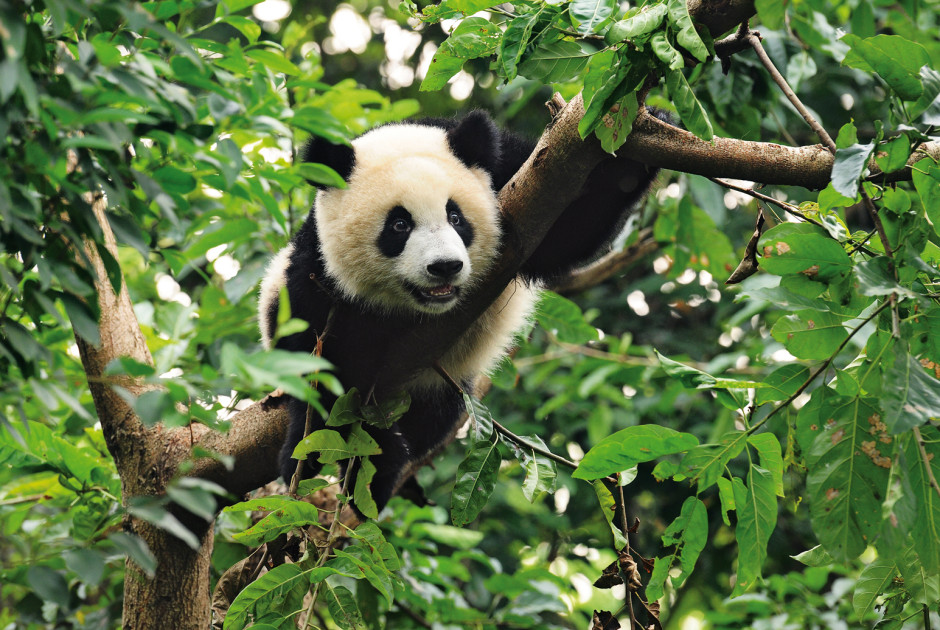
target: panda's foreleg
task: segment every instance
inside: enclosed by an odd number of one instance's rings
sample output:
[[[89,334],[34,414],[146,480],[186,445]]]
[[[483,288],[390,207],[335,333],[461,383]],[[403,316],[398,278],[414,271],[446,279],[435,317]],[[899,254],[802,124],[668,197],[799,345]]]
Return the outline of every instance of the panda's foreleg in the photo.
[[[598,257],[621,231],[634,206],[645,196],[659,170],[622,155],[606,159],[595,167],[584,184],[580,194],[561,214],[538,247],[522,267],[521,274],[528,279],[547,281],[560,276]]]
[[[407,412],[388,430],[380,430],[370,427],[368,431],[381,447],[383,453],[370,457],[377,470],[369,489],[380,511],[404,482],[403,477],[411,475],[416,468],[440,450],[456,430],[464,407],[462,397],[448,388],[437,390],[424,390],[411,393],[411,403]],[[352,477],[349,482],[354,483],[356,478]],[[350,470],[354,475],[358,470]]]

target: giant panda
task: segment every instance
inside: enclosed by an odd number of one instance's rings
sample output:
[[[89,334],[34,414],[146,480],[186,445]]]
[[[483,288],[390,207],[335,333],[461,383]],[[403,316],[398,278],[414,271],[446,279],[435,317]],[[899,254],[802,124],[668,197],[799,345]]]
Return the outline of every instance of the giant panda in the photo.
[[[322,355],[335,365],[343,385],[374,393],[372,378],[376,370],[394,370],[396,365],[376,356],[375,341],[405,325],[416,326],[457,308],[490,267],[504,243],[497,194],[530,155],[535,143],[498,127],[485,112],[474,111],[459,119],[427,119],[378,127],[351,141],[351,146],[335,145],[315,136],[305,147],[301,159],[331,166],[346,182],[345,189],[319,185],[314,205],[298,233],[272,260],[260,287],[259,314],[262,343],[269,348],[275,336],[281,288],[286,286],[292,317],[307,321],[308,329],[276,340],[278,349],[312,352],[320,339]],[[589,177],[580,196],[565,211],[507,288],[438,361],[440,368],[465,388],[499,361],[530,317],[540,283],[595,257],[622,227],[630,209],[645,193],[657,172],[623,156],[602,162]],[[455,429],[464,409],[462,396],[432,365],[410,376],[405,388],[412,398],[408,411],[388,430],[366,427],[383,452],[371,458],[377,470],[369,488],[380,510],[420,463],[434,455]],[[308,405],[289,397],[290,425],[279,461],[283,478],[289,482],[296,468],[292,452],[304,434]],[[342,330],[342,326],[326,325],[333,312],[361,314],[371,330]],[[313,456],[305,463],[304,476],[314,476],[321,468]],[[321,402],[328,411],[336,397],[322,391]],[[312,431],[325,428],[325,419],[314,413]]]

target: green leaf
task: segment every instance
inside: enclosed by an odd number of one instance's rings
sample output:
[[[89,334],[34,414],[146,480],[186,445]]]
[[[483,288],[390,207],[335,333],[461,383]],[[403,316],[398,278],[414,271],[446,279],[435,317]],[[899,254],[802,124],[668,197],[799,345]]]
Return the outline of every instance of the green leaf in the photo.
[[[597,329],[587,323],[581,310],[575,303],[557,294],[547,291],[542,294],[536,309],[536,319],[541,326],[555,335],[562,342],[577,344],[581,344],[599,339]]]
[[[290,501],[279,505],[262,519],[246,530],[232,535],[235,540],[251,547],[255,547],[272,540],[296,528],[303,528],[310,525],[318,525],[320,512],[313,504],[302,501]]]
[[[940,164],[925,164],[926,160],[921,160],[912,171],[912,177],[915,188],[925,209],[928,218],[933,226],[935,234],[940,235]]]
[[[770,474],[776,495],[784,498],[783,477],[783,462],[781,446],[778,439],[773,433],[766,432],[748,436],[748,443],[758,451],[761,468]]]
[[[249,584],[242,590],[231,604],[226,615],[223,626],[224,630],[233,630],[243,628],[253,619],[268,611],[285,611],[298,610],[302,607],[304,595],[311,584],[322,580],[329,575],[340,574],[355,577],[354,575],[343,573],[329,566],[325,566],[313,569],[304,569],[298,564],[289,564],[285,563],[275,567]]]
[[[518,72],[527,78],[545,83],[568,80],[579,75],[582,69],[587,65],[589,57],[598,51],[591,43],[582,41],[558,40],[547,44],[541,44],[530,53],[523,56],[523,61],[518,67]]]
[[[284,57],[282,53],[266,49],[252,49],[245,51],[246,56],[262,64],[272,71],[289,75],[297,75],[301,74],[301,70],[294,64]]]
[[[33,591],[44,601],[53,603],[62,608],[68,608],[70,599],[69,586],[62,574],[46,566],[39,565],[29,567],[26,571],[26,578]]]
[[[613,14],[617,6],[615,0],[573,0],[568,6],[569,14],[578,33],[589,34],[597,32],[601,26],[605,24]]]
[[[672,70],[666,73],[666,85],[671,99],[676,108],[681,120],[688,130],[703,140],[710,141],[714,134],[712,125],[706,112],[692,90],[681,70]]]
[[[866,170],[869,159],[875,147],[874,143],[854,144],[850,147],[837,149],[831,175],[833,188],[841,195],[852,198],[858,193],[859,180]]]
[[[684,61],[681,53],[670,44],[664,33],[660,31],[653,34],[650,39],[650,43],[654,53],[670,70],[677,70],[684,67]]]
[[[478,399],[464,392],[463,397],[465,406],[471,425],[471,429],[474,442],[481,442],[490,438],[493,433],[493,419],[487,407]]]
[[[517,76],[517,66],[530,41],[534,27],[542,11],[536,11],[516,17],[509,22],[500,40],[497,64],[508,82]]]
[[[665,455],[685,452],[697,445],[698,441],[692,434],[681,433],[663,426],[651,425],[638,425],[623,429],[603,439],[587,452],[572,475],[576,478],[590,480],[602,478],[628,469],[641,462],[649,461]]]
[[[856,582],[852,602],[853,608],[859,619],[864,619],[873,609],[878,596],[885,592],[897,574],[896,562],[879,557],[863,569]]]
[[[451,517],[455,525],[462,526],[474,520],[486,504],[494,489],[501,460],[496,440],[475,443],[465,458],[458,467],[456,483],[452,492]]]
[[[680,514],[667,528],[661,537],[664,545],[676,545],[680,561],[680,576],[672,578],[672,585],[678,589],[691,573],[698,558],[708,539],[708,533],[707,512],[704,503],[694,496],[689,496],[684,501]]]
[[[932,607],[940,600],[940,574],[935,570],[931,571],[921,559],[919,540],[913,540],[896,561],[905,589],[910,595],[912,601],[923,606]]]
[[[680,464],[680,469],[684,471],[690,481],[697,484],[699,493],[716,483],[722,476],[728,463],[740,454],[746,444],[747,434],[742,431],[732,431],[724,434],[721,438],[719,444],[704,444],[691,449],[683,458]]]
[[[357,388],[353,387],[335,401],[330,410],[329,416],[326,422],[326,426],[331,427],[345,426],[362,420],[359,414],[361,403],[361,396]]]
[[[778,30],[783,28],[787,2],[778,0],[755,0],[755,7],[761,22],[770,30]]]
[[[616,511],[616,501],[612,493],[604,482],[598,479],[591,482],[599,502],[601,512],[604,516],[613,535],[614,539],[614,545],[616,549],[622,549],[627,545],[627,541],[618,524],[614,522]]]
[[[611,112],[604,115],[595,130],[595,134],[600,141],[602,149],[613,155],[624,143],[632,131],[632,127],[639,110],[639,106],[636,93],[632,91],[611,108]]]
[[[809,567],[822,567],[830,565],[834,562],[832,558],[820,544],[808,550],[792,556],[793,559]]]
[[[696,389],[746,389],[764,387],[761,382],[719,378],[700,370],[673,360],[655,351],[657,357],[665,373],[670,376],[679,380],[685,388]]]
[[[882,172],[889,173],[899,170],[905,166],[910,155],[910,141],[907,135],[901,134],[892,139],[879,144],[875,156],[875,160]]]
[[[885,296],[893,294],[897,294],[902,297],[918,299],[920,295],[900,285],[894,278],[892,271],[890,271],[891,261],[887,256],[879,256],[860,263],[854,268],[854,276],[857,283],[858,290],[862,295],[873,296]]]
[[[343,586],[331,586],[328,582],[324,582],[324,595],[330,615],[334,623],[344,630],[352,630],[363,626],[362,616],[353,593],[347,588]]]
[[[911,355],[906,344],[898,343],[895,347],[895,359],[891,367],[884,375],[884,389],[881,398],[882,419],[890,434],[899,434],[926,423],[931,419],[940,418],[940,382],[932,374],[925,370],[918,359]]]
[[[174,536],[183,542],[193,550],[198,550],[200,545],[199,539],[174,516],[168,512],[165,506],[149,497],[134,497],[132,501],[127,505],[127,512]]]
[[[802,311],[794,315],[788,315],[777,320],[771,331],[772,336],[783,344],[790,353],[801,359],[821,360],[829,358],[839,348],[847,334],[840,317],[827,312],[818,312]]]
[[[343,189],[347,187],[347,182],[335,171],[331,168],[322,164],[316,163],[295,163],[292,168],[297,174],[308,181],[330,187]]]
[[[627,40],[635,39],[652,32],[659,28],[667,12],[665,3],[652,5],[648,4],[637,13],[612,25],[605,35],[605,44],[612,45]]]
[[[371,461],[369,457],[365,457],[361,459],[356,479],[353,496],[356,506],[362,514],[369,518],[378,518],[378,507],[368,487],[377,472],[375,465]]]
[[[752,465],[748,473],[747,486],[738,477],[732,480],[738,519],[735,534],[739,547],[737,578],[731,597],[742,594],[754,585],[761,575],[761,569],[767,554],[767,544],[777,522],[777,503],[774,490],[774,481],[771,474],[759,467]]]
[[[887,35],[883,34],[863,39],[853,34],[846,34],[841,39],[852,48],[843,61],[844,65],[870,72],[876,72],[902,99],[914,101],[920,97],[924,89],[920,76],[920,69],[925,65],[932,66],[931,58],[923,46],[898,35]]]
[[[407,412],[411,404],[410,394],[405,390],[401,390],[374,404],[362,406],[359,411],[367,424],[383,429],[388,429]]]
[[[356,456],[366,456],[382,453],[379,446],[360,426],[354,426],[346,440],[336,431],[328,429],[323,429],[315,431],[301,441],[295,448],[292,457],[299,460],[304,459],[311,453],[317,453],[319,463],[333,463]]]
[[[808,473],[807,490],[811,504],[811,520],[818,539],[836,561],[847,561],[856,558],[874,537],[881,525],[881,502],[885,498],[890,459],[882,456],[878,449],[877,429],[880,416],[879,412],[869,401],[856,398],[846,404],[829,406],[807,456]]]
[[[209,250],[220,245],[227,244],[232,245],[250,239],[258,230],[258,223],[249,219],[234,219],[227,221],[220,221],[215,223],[211,231],[207,231],[185,250],[185,255],[191,259],[198,258],[205,255]]]
[[[795,363],[782,366],[776,369],[763,380],[765,387],[757,390],[755,394],[755,405],[759,406],[769,402],[786,400],[795,393],[810,375],[810,368]]]
[[[102,553],[94,549],[80,549],[71,549],[64,552],[63,557],[67,568],[78,576],[84,584],[91,586],[95,586],[100,583],[105,571],[105,558]]]
[[[808,223],[783,223],[767,231],[758,241],[758,249],[761,253],[760,265],[764,270],[777,275],[801,274],[811,279],[828,281],[850,272],[853,266],[852,260],[845,252],[842,245],[830,237],[823,229]]]
[[[485,532],[441,524],[429,523],[418,523],[412,528],[411,532],[419,537],[426,537],[434,541],[457,549],[466,550],[472,549],[485,539]]]
[[[688,11],[686,0],[669,0],[667,5],[669,21],[678,31],[676,35],[677,43],[688,51],[698,60],[704,63],[709,57],[708,49],[696,30]],[[711,140],[710,125],[709,126],[709,133],[708,138],[690,129],[694,133],[707,140]],[[684,117],[682,122],[686,122]],[[672,88],[669,93],[672,94]]]
[[[530,446],[514,445],[514,450],[518,449],[518,453],[522,456],[522,460],[526,475],[522,488],[523,494],[529,502],[534,502],[542,493],[553,491],[557,474],[555,461],[536,451]],[[526,441],[536,445],[547,452],[549,449],[539,436],[523,436]]]
[[[719,477],[717,481],[719,498],[722,515],[722,519],[726,526],[730,527],[731,523],[729,518],[728,513],[736,509],[736,505],[734,500],[733,487],[731,480],[725,477]]]
[[[471,17],[463,20],[459,24],[434,54],[427,74],[421,85],[421,91],[430,91],[442,88],[461,68],[465,60],[490,55],[496,50],[502,33],[498,26],[481,17]]]
[[[438,48],[430,63],[427,73],[420,86],[420,91],[433,91],[441,89],[447,84],[449,80],[461,70],[466,59],[452,56],[446,52],[442,52],[442,48]]]
[[[928,426],[921,429],[926,457],[921,452],[913,435],[905,441],[903,450],[906,464],[906,472],[910,481],[911,493],[916,501],[916,516],[913,521],[912,533],[917,543],[916,552],[922,566],[928,573],[936,578],[940,573],[940,497],[932,485],[931,478],[936,479],[940,478],[940,432],[933,426]]]

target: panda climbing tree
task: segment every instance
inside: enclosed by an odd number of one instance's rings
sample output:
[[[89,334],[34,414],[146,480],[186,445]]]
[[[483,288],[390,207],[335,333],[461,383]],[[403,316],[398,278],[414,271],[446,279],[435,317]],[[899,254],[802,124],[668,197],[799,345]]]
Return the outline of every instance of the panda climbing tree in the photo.
[[[353,141],[351,148],[315,138],[304,148],[303,159],[327,165],[343,177],[342,185],[321,187],[308,218],[290,244],[275,257],[263,281],[259,310],[262,336],[267,346],[276,335],[282,291],[286,291],[291,317],[307,322],[306,330],[281,337],[275,346],[292,351],[317,352],[332,362],[345,385],[366,393],[365,402],[379,404],[390,394],[387,373],[400,375],[403,367],[379,339],[392,331],[410,329],[418,339],[424,326],[434,318],[464,306],[504,252],[521,240],[510,218],[500,216],[497,195],[529,157],[535,144],[497,127],[484,112],[473,112],[458,120],[428,119],[380,127]],[[530,319],[539,285],[595,258],[621,230],[629,212],[654,180],[657,170],[625,157],[603,160],[500,294],[438,358],[393,384],[407,392],[407,410],[390,426],[366,426],[378,452],[371,457],[370,510],[374,517],[419,464],[424,463],[452,437],[465,410],[462,393],[473,392],[476,379],[495,366]],[[297,473],[310,475],[319,471],[317,444],[332,438],[326,417],[312,411],[305,400],[290,398],[291,423],[280,461],[282,477],[288,482]],[[306,466],[299,466],[292,455],[304,435],[310,436]],[[331,409],[336,399],[327,393],[318,398],[324,409]],[[339,324],[337,319],[353,317],[354,325]]]
[[[1,177],[0,410],[1,625],[204,628],[210,624],[209,586],[217,582],[216,626],[427,627],[588,627],[641,624],[685,625],[686,618],[746,627],[771,614],[798,628],[827,621],[935,624],[937,443],[936,26],[919,3],[842,2],[654,2],[628,7],[604,0],[504,3],[467,18],[478,3],[455,0],[421,9],[427,27],[391,25],[388,4],[356,22],[362,4],[336,6],[327,22],[296,1],[290,17],[269,15],[280,3],[218,2],[43,1],[0,6]],[[600,202],[641,188],[651,169],[618,168],[628,158],[669,171],[669,183],[636,214],[616,252],[647,251],[640,264],[576,296],[587,312],[549,294],[534,315],[539,324],[514,360],[502,363],[483,408],[471,398],[466,376],[487,367],[463,367],[454,349],[483,316],[512,329],[523,319],[525,292],[556,278],[548,263],[581,261],[617,228]],[[325,205],[352,192],[378,137],[399,157],[423,149],[389,134],[418,123],[436,160],[413,171],[439,185],[442,172],[463,173],[442,199],[423,191],[390,205],[363,261],[291,276],[301,238],[325,246],[317,216],[304,228],[315,182]],[[495,131],[479,113],[447,123],[419,118],[457,110],[447,93],[422,99],[423,113],[390,87],[403,76],[394,58],[394,33],[428,38],[426,86],[477,76],[474,103],[500,122]],[[440,444],[459,405],[473,415],[467,437],[420,471],[435,506],[384,498]],[[289,399],[309,401],[293,474],[298,491],[226,505],[284,474]],[[253,294],[269,259],[291,242],[269,282],[264,322],[273,350],[259,351]],[[387,95],[357,89],[350,62],[373,60],[387,51]],[[500,160],[515,151],[506,127],[534,138],[547,131],[498,191]],[[372,36],[369,55],[345,54],[331,32],[351,19]],[[334,513],[329,488],[369,518],[357,528],[318,526]],[[370,287],[384,307],[361,305],[355,282],[379,269],[406,280]],[[550,114],[518,98],[546,88],[559,83],[568,103]],[[487,239],[484,205],[501,210],[496,251],[480,256]],[[740,289],[718,289],[743,259],[738,279],[761,267]],[[298,302],[289,284],[312,281],[316,300]],[[324,458],[337,483],[308,476]],[[501,331],[488,329],[482,337],[496,354]],[[673,112],[677,125],[649,115],[653,107]],[[486,84],[509,83],[489,101]],[[616,256],[589,268],[597,279]],[[310,135],[318,140],[304,162],[302,148]],[[261,402],[246,409],[232,391]],[[375,184],[375,197],[403,190]],[[428,248],[447,256],[421,261]]]

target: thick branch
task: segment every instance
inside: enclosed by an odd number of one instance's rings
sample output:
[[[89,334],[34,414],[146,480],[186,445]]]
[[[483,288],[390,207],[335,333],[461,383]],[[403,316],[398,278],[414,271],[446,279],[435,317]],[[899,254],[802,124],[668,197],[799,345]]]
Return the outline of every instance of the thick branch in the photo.
[[[87,241],[84,252],[94,266],[97,277],[96,287],[100,314],[99,324],[100,344],[96,346],[76,334],[76,340],[105,439],[123,480],[127,476],[135,476],[142,453],[138,447],[145,430],[130,405],[114,391],[111,379],[104,378],[104,371],[109,362],[118,357],[129,357],[141,363],[152,365],[153,361],[136,318],[126,287],[122,280],[121,294],[115,295],[104,265],[93,242]],[[105,215],[106,199],[99,193],[91,199],[93,211],[101,226],[105,245],[109,253],[117,260],[116,240]],[[149,388],[131,381],[120,384],[135,394],[139,394]]]
[[[769,184],[800,186],[811,189],[822,189],[829,183],[834,157],[823,145],[792,147],[776,144],[715,137],[711,143],[700,139],[691,133],[672,126],[648,114],[641,114],[634,124],[634,129],[621,150],[629,152],[631,157],[658,167],[710,177],[729,177]],[[926,157],[940,160],[940,143],[930,142],[923,145],[909,160],[909,166]],[[873,159],[869,164],[870,171],[876,175],[876,181],[892,182],[910,178],[909,167],[877,179],[880,170]]]
[[[231,470],[227,469],[219,459],[207,458],[198,459],[190,475],[215,481],[237,497],[279,477],[278,454],[283,443],[289,421],[286,409],[280,404],[282,399],[273,399],[269,397],[237,413],[227,433],[212,431],[201,425],[193,428],[197,445],[214,453],[234,458],[234,464]],[[181,436],[177,433],[176,440]]]

